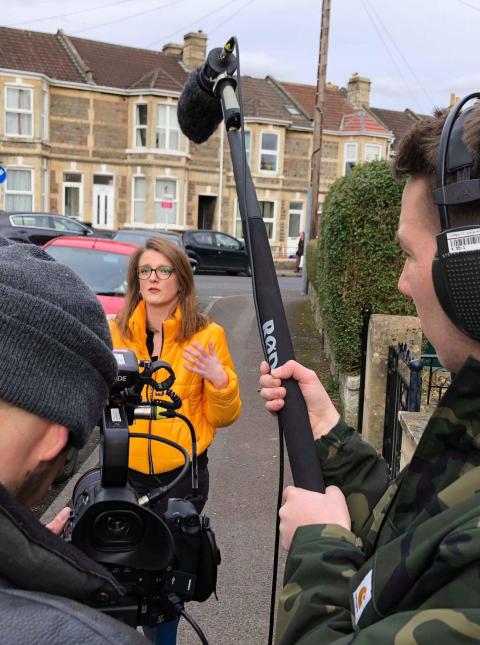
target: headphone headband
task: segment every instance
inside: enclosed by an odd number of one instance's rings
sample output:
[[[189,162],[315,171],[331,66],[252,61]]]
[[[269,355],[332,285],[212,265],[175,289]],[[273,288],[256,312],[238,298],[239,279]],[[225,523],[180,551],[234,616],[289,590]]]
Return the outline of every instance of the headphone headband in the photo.
[[[437,187],[433,193],[433,199],[439,210],[441,231],[437,236],[437,252],[432,265],[432,276],[436,294],[443,309],[455,326],[463,333],[476,340],[480,340],[480,205],[477,224],[454,228],[450,228],[449,206],[468,203],[480,199],[480,179],[472,179],[471,174],[475,159],[463,140],[465,120],[473,107],[462,110],[463,106],[473,99],[480,98],[480,91],[467,96],[452,108],[445,122],[440,140],[437,164]],[[447,184],[448,176],[456,172],[456,181]]]

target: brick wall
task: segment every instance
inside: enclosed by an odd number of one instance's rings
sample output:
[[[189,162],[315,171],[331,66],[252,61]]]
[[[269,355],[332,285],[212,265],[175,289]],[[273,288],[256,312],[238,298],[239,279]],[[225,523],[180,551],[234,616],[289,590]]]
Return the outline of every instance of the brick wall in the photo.
[[[57,143],[77,145],[87,146],[88,142],[89,126],[88,122],[63,121],[55,119],[51,119],[50,124],[50,141],[53,143]]]
[[[54,94],[50,94],[50,117],[65,118],[71,119],[88,120],[89,99],[84,99],[77,96],[74,97],[66,95]]]

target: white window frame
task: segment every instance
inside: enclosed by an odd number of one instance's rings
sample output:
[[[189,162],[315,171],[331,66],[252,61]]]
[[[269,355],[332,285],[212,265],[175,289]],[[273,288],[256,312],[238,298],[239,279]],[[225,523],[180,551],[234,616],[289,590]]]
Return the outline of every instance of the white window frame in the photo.
[[[34,169],[29,167],[17,166],[18,167],[9,168],[6,181],[5,188],[5,209],[10,211],[10,207],[7,208],[7,196],[10,195],[16,196],[17,195],[30,195],[31,201],[32,206],[30,210],[35,212],[34,194],[35,196],[34,188],[35,188],[34,184],[35,176]],[[21,171],[30,172],[31,181],[30,179],[31,191],[26,191],[8,190],[8,175],[13,171]]]
[[[276,221],[277,203],[273,199],[269,198],[261,198],[258,200],[259,204],[259,208],[261,203],[265,202],[269,202],[273,204],[273,214],[271,218],[262,218],[264,223],[272,223],[272,231],[271,236],[268,238],[270,242],[275,240],[276,225]],[[260,210],[261,213],[261,207]]]
[[[238,239],[243,240],[244,240],[243,235],[243,229],[241,217],[239,207],[239,203],[237,198],[235,201],[235,210],[234,229],[232,235]],[[239,224],[241,233],[237,235],[237,227]]]
[[[44,141],[48,140],[49,136],[49,97],[48,90],[42,87],[41,94],[41,137]]]
[[[382,158],[382,146],[379,144],[370,143],[366,143],[365,145],[364,156],[365,161],[369,161],[367,157],[367,149],[375,149],[378,154],[378,156],[375,160],[381,160]]]
[[[305,209],[305,203],[300,200],[289,200],[288,221],[287,238],[291,240],[294,239],[298,239],[300,233],[303,229],[303,221]],[[297,235],[293,236],[289,235],[290,222],[290,218],[291,214],[295,214],[299,215],[299,231]],[[291,208],[291,203],[298,203],[302,205],[300,209]]]
[[[346,175],[347,173],[347,163],[351,163],[358,164],[358,143],[354,142],[347,142],[344,146],[344,159],[343,174]],[[355,154],[353,155],[348,154],[349,147],[355,150]]]
[[[249,137],[249,146],[248,148],[245,144],[247,163],[251,165],[252,149],[252,145],[253,135],[252,130],[246,128],[244,131],[245,137],[246,140],[247,136],[248,133]]]
[[[73,188],[79,188],[79,210],[78,215],[72,217],[78,217],[81,222],[84,216],[84,201],[83,197],[84,189],[84,181],[83,173],[76,170],[63,170],[62,177],[62,215],[69,217],[70,215],[66,216],[65,205],[65,189],[70,187]],[[65,181],[64,178],[66,174],[78,174],[81,178],[80,182]]]
[[[278,174],[279,170],[280,146],[280,134],[271,130],[265,130],[260,132],[260,146],[258,164],[259,172],[264,173],[270,175],[274,175]],[[261,162],[262,154],[266,154],[276,157],[276,166],[275,170],[267,170],[261,168]],[[277,147],[276,151],[262,148],[264,134],[274,135],[277,140]]]
[[[142,101],[135,103],[134,116],[134,132],[133,149],[148,149],[148,109],[149,107],[147,102]],[[147,122],[145,125],[137,123],[138,107],[145,106],[147,110]],[[145,145],[137,145],[137,130],[145,130]]]
[[[41,199],[42,203],[42,208],[45,212],[49,212],[49,171],[47,166],[42,166],[41,171],[41,175],[42,197]]]
[[[157,180],[162,181],[170,181],[175,183],[175,199],[171,201],[175,204],[175,221],[173,225],[178,225],[178,216],[179,212],[178,203],[178,191],[179,183],[178,178],[170,175],[171,176],[158,176],[154,177],[153,196],[154,207],[153,218],[154,223],[157,224],[168,226],[172,225],[172,223],[165,223],[157,222],[155,218],[155,203],[163,201],[161,199],[157,199],[157,193],[156,189],[157,185]]]
[[[171,127],[171,114],[173,110],[176,116],[177,110],[177,106],[172,104],[160,103],[157,106],[156,120],[155,137],[155,147],[156,149],[168,152],[181,152],[181,138],[182,134],[178,125],[178,119],[176,119],[177,127]],[[157,145],[157,135],[160,130],[165,130],[165,146],[163,149]],[[166,126],[164,127],[159,125],[159,116],[161,108],[166,110]],[[177,133],[178,146],[176,148],[170,146],[170,141],[172,133]]]
[[[34,107],[33,103],[34,99],[32,87],[25,86],[18,84],[12,85],[8,83],[5,87],[5,94],[4,103],[5,107],[4,128],[5,137],[33,139],[34,135]],[[31,119],[31,132],[28,134],[11,133],[7,132],[7,113],[22,114],[30,115]],[[9,89],[26,91],[30,93],[30,109],[28,110],[19,108],[17,109],[7,108],[8,103],[7,98]]]
[[[131,221],[132,224],[145,224],[147,217],[147,208],[148,184],[146,175],[142,174],[135,174],[132,178],[132,198]],[[145,179],[145,198],[140,199],[135,197],[135,179]],[[145,204],[145,217],[143,222],[135,220],[135,206],[136,202],[141,202]]]

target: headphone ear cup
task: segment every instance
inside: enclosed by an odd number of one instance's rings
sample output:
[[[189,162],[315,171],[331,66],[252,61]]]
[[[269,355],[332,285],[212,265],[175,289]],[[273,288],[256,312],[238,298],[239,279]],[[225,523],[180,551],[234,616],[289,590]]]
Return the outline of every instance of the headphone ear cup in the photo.
[[[476,340],[480,340],[480,282],[477,277],[480,273],[480,252],[463,253],[442,257],[436,255],[432,263],[432,279],[437,297],[445,313],[457,329],[468,336]]]
[[[456,326],[459,320],[455,321],[451,318],[454,314],[446,285],[446,278],[441,268],[443,268],[437,255],[435,255],[432,265],[432,278],[435,292],[442,308],[446,314]]]

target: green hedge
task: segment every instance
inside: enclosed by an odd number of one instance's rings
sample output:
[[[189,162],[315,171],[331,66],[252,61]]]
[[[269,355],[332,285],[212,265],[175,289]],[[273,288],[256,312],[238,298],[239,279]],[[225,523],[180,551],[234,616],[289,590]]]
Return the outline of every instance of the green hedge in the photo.
[[[361,311],[364,306],[370,306],[373,313],[406,315],[415,313],[412,303],[398,292],[397,283],[403,262],[398,244],[395,239],[404,182],[394,180],[387,161],[375,161],[356,166],[345,176],[335,182],[326,196],[322,213],[317,248],[316,285],[324,326],[339,367],[349,373],[358,369],[360,360],[359,334],[361,327]]]

